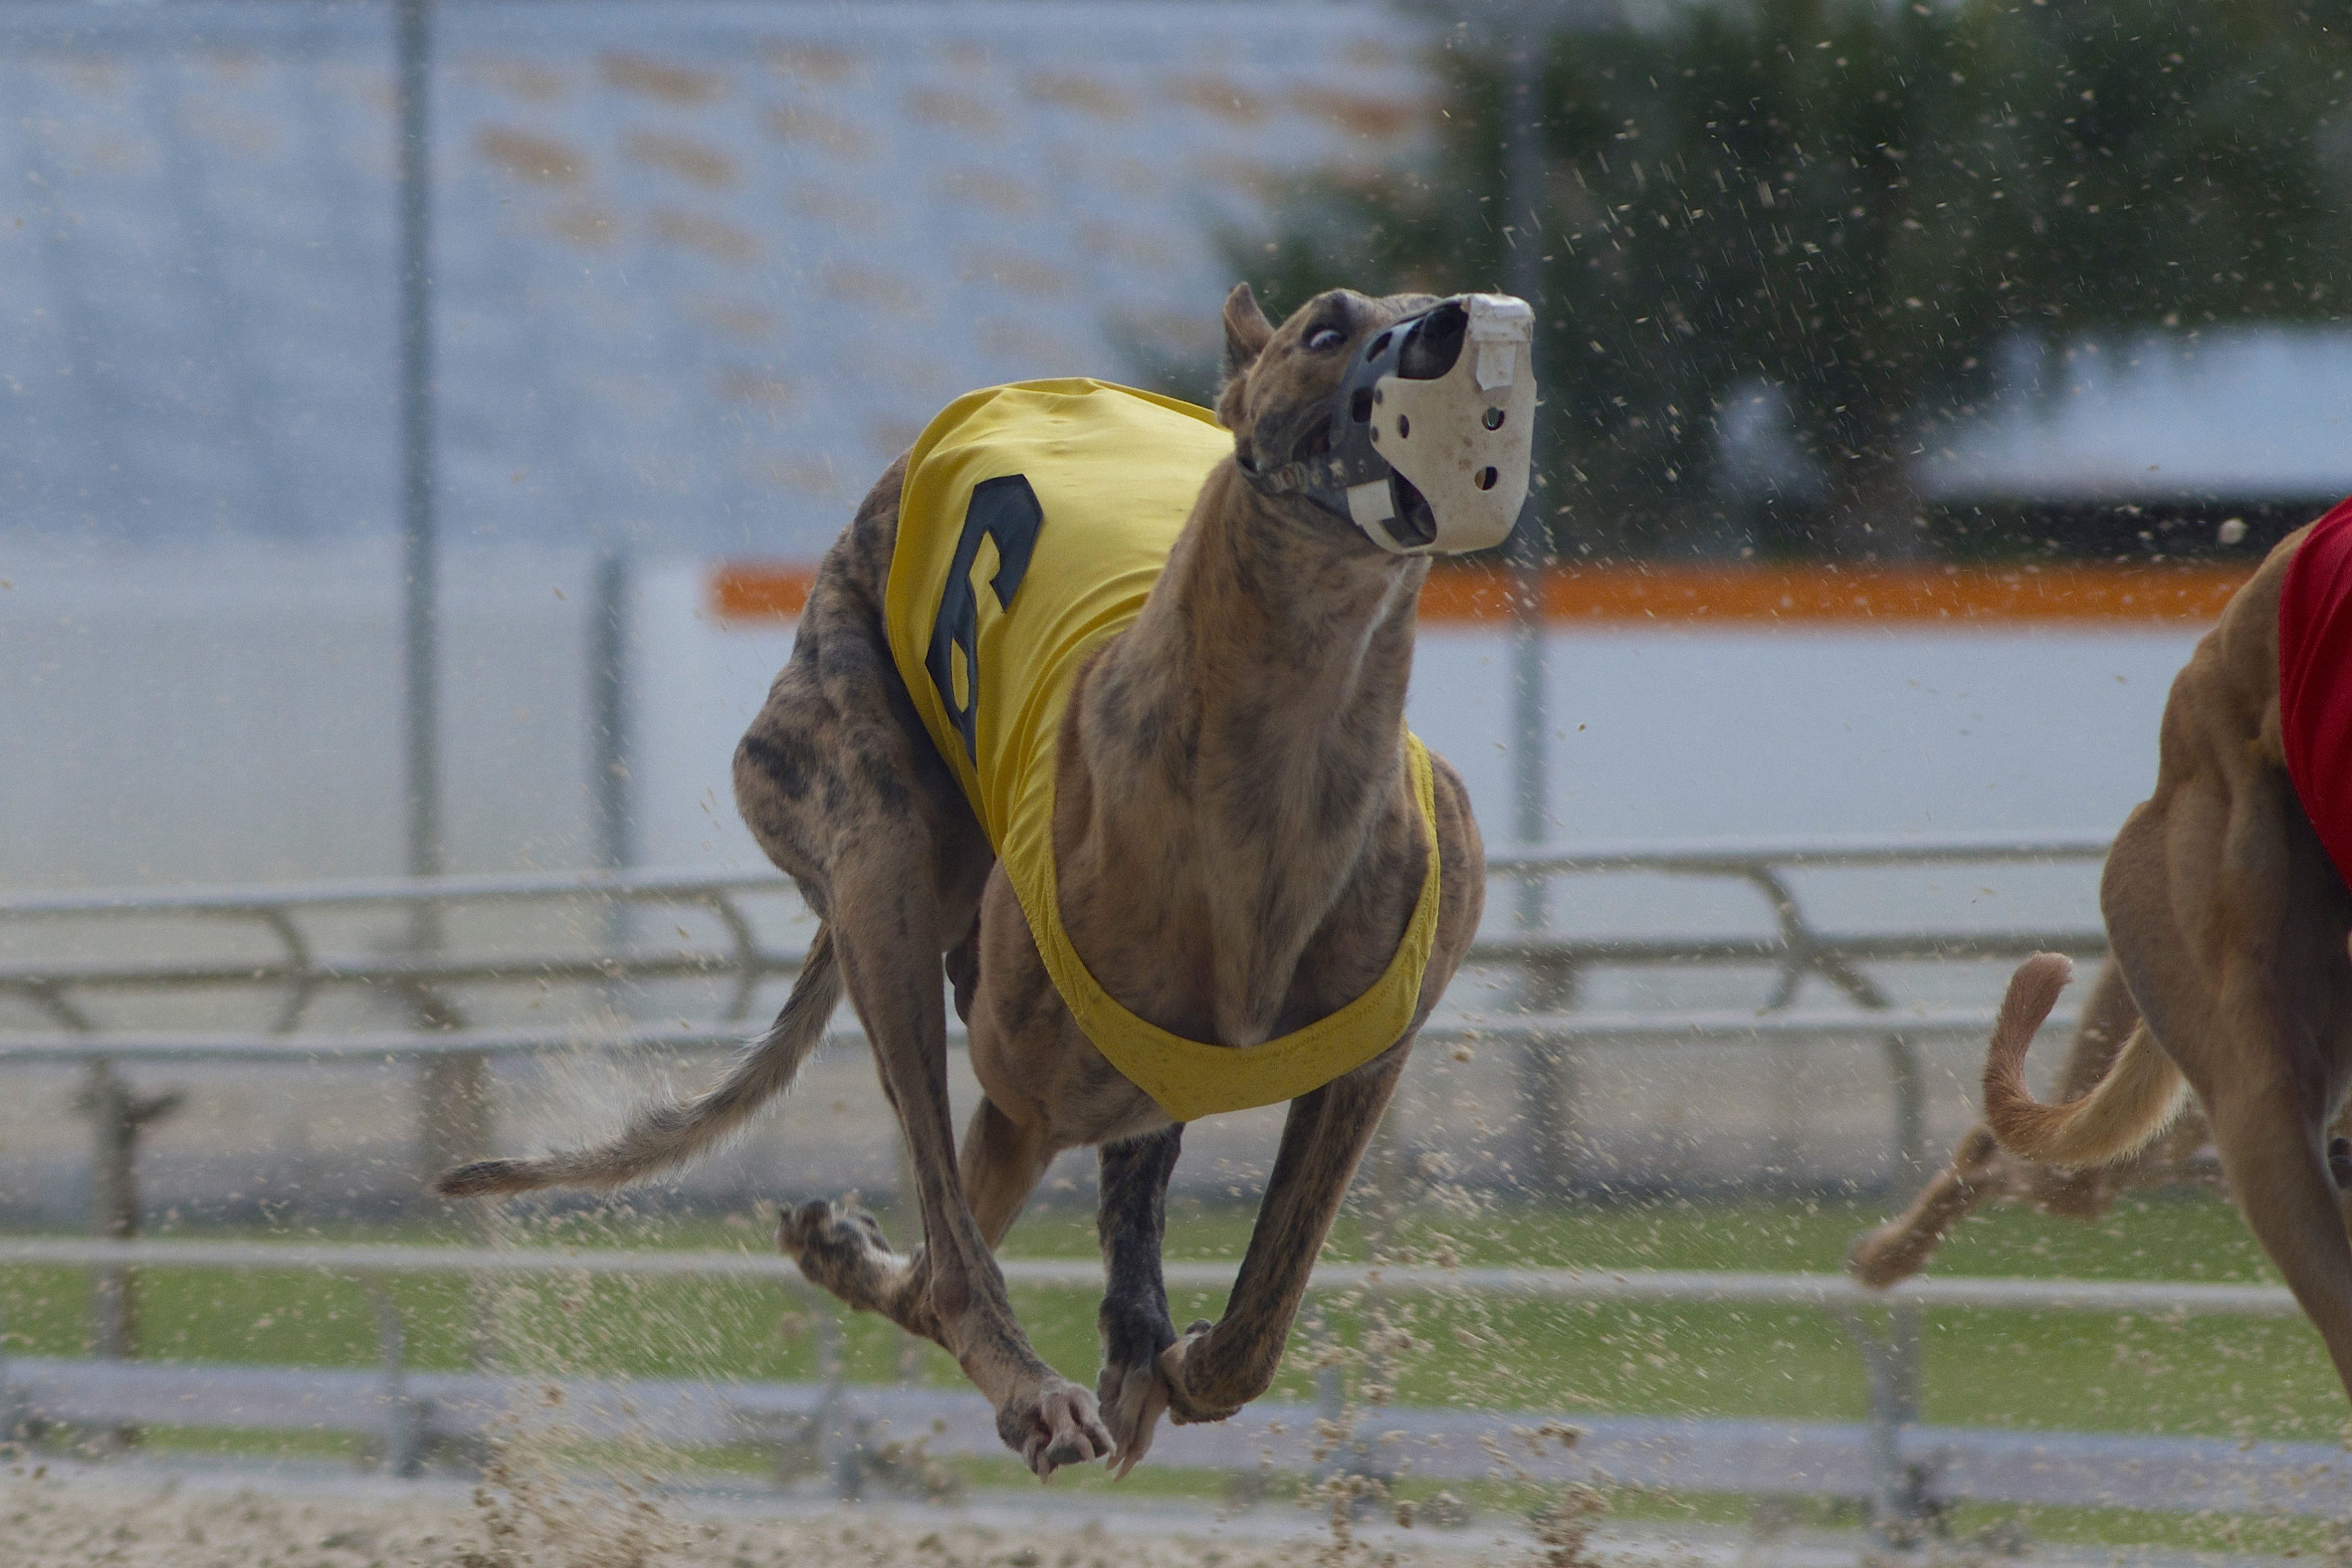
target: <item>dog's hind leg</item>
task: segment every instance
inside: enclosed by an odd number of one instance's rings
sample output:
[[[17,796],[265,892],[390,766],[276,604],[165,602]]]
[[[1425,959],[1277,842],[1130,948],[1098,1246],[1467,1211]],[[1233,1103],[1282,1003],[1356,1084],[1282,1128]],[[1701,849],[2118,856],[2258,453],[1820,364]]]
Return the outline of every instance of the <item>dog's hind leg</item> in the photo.
[[[2116,1166],[2077,1170],[2026,1166],[2001,1151],[1990,1125],[1980,1122],[1960,1138],[1944,1169],[1923,1188],[1904,1214],[1858,1238],[1849,1254],[1846,1268],[1861,1283],[1885,1289],[1922,1270],[1954,1227],[1985,1201],[2023,1191],[2045,1207],[2073,1217],[2094,1218],[2106,1209],[2122,1183]],[[2086,1003],[2059,1079],[2059,1100],[2069,1103],[2087,1093],[2104,1076],[2138,1019],[2118,965],[2105,964]]]
[[[995,1408],[1000,1435],[1042,1479],[1057,1467],[1106,1456],[1113,1447],[1090,1396],[1039,1359],[1013,1315],[1002,1276],[960,1180],[948,1099],[944,1005],[937,956],[966,929],[961,918],[950,933],[933,883],[929,847],[903,829],[877,835],[839,858],[832,894],[836,948],[846,987],[875,1051],[908,1150],[923,1225],[924,1249],[908,1260],[887,1254],[871,1220],[835,1205],[813,1204],[785,1216],[780,1239],[809,1275],[854,1306],[877,1311],[943,1344]]]
[[[2201,1097],[2224,1173],[2242,1214],[2326,1345],[2341,1381],[2352,1392],[2352,1245],[2328,1157],[2329,1125],[2347,1092],[2345,934],[2352,905],[2292,797],[2283,770],[2246,768],[2223,791],[2187,788],[2137,810],[2116,838],[2101,896],[2116,951],[2147,1024]]]
[[[1980,1122],[1960,1138],[1945,1167],[1925,1186],[1903,1214],[1858,1238],[1848,1254],[1846,1269],[1859,1282],[1875,1289],[1885,1289],[1920,1271],[1953,1228],[1979,1205],[2011,1186],[2012,1162],[2006,1160],[1990,1126]]]
[[[1177,1339],[1167,1302],[1161,1260],[1165,1229],[1165,1194],[1181,1146],[1181,1124],[1101,1146],[1097,1228],[1108,1280],[1097,1319],[1104,1356],[1096,1391],[1105,1422],[1116,1444],[1115,1472],[1123,1478],[1147,1453],[1158,1421],[1168,1406],[1168,1394],[1158,1359]]]
[[[1285,1130],[1251,1240],[1222,1321],[1195,1323],[1160,1356],[1172,1418],[1180,1424],[1226,1419],[1271,1386],[1312,1269],[1355,1170],[1393,1091],[1411,1043],[1409,1039],[1375,1061],[1291,1103]]]
[[[784,1249],[795,1256],[805,1274],[859,1309],[879,1312],[908,1332],[953,1351],[947,1331],[931,1307],[930,1249],[927,1242],[905,1256],[892,1252],[878,1220],[849,1204],[817,1202],[786,1213],[780,1235]],[[1034,1129],[1022,1127],[984,1098],[967,1129],[961,1166],[961,1188],[983,1243],[991,1250],[999,1245],[1051,1161],[1053,1152]]]
[[[2248,1071],[2210,1085],[2207,1110],[2224,1172],[2248,1224],[2322,1337],[2347,1392],[2352,1392],[2352,1242],[2347,1242],[2345,1202],[2331,1167],[2326,1145],[2328,1113],[2323,1084],[2280,1061],[2259,1060],[2254,1053],[2298,1025],[2281,1012],[2248,1018],[2231,1030],[2244,1046]]]

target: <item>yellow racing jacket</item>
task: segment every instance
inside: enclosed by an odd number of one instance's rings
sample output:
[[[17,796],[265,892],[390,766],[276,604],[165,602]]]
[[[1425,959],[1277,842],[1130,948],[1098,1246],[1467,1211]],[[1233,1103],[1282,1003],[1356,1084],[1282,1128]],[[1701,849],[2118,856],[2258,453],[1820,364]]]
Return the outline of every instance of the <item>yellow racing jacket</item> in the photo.
[[[885,623],[895,664],[938,751],[952,769],[1005,869],[1051,977],[1084,1034],[1176,1122],[1296,1098],[1373,1059],[1401,1038],[1413,1018],[1437,924],[1440,878],[1431,764],[1418,738],[1406,735],[1412,779],[1430,845],[1425,879],[1411,922],[1389,967],[1369,991],[1329,1016],[1278,1039],[1239,1049],[1189,1040],[1147,1022],[1110,998],[1087,969],[1061,925],[1053,849],[1055,747],[1073,683],[1090,657],[1139,613],[1213,465],[1232,451],[1232,440],[1207,409],[1097,381],[1072,378],[989,388],[960,397],[928,426],[909,454],[886,597]]]

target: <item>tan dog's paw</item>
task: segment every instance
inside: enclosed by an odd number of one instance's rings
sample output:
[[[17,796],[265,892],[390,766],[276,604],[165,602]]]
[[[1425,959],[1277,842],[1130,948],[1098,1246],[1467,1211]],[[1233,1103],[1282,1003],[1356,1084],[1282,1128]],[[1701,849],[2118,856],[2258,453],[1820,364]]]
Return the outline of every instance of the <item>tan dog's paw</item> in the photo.
[[[1113,1441],[1098,1415],[1094,1396],[1066,1379],[1055,1376],[1043,1380],[1032,1390],[1013,1397],[996,1413],[1000,1437],[1043,1481],[1058,1468],[1108,1457],[1114,1450]]]
[[[1864,1287],[1875,1290],[1885,1290],[1916,1274],[1942,1236],[1937,1234],[1917,1235],[1899,1220],[1887,1223],[1856,1237],[1844,1260],[1847,1273]]]
[[[1169,1413],[1171,1420],[1179,1425],[1223,1421],[1237,1414],[1242,1405],[1213,1405],[1197,1399],[1186,1381],[1186,1366],[1191,1356],[1209,1336],[1214,1325],[1207,1320],[1195,1320],[1172,1345],[1161,1353],[1158,1363],[1169,1394]]]
[[[1157,1361],[1141,1365],[1104,1365],[1098,1375],[1097,1396],[1101,1415],[1116,1446],[1107,1461],[1115,1479],[1123,1479],[1150,1450],[1159,1419],[1170,1407],[1169,1388]]]

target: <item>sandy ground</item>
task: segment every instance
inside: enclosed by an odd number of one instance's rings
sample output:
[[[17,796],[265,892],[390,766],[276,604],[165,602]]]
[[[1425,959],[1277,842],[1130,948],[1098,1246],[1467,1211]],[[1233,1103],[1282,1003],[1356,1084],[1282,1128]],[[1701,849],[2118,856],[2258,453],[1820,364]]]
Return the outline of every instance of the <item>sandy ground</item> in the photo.
[[[640,1493],[623,1487],[509,1479],[490,1484],[387,1482],[326,1471],[291,1477],[280,1470],[26,1463],[0,1473],[0,1561],[12,1568],[1305,1568],[1306,1563],[1416,1565],[1543,1563],[1542,1547],[1517,1531],[1462,1530],[1414,1541],[1390,1524],[1341,1542],[1307,1510],[1263,1510],[1232,1521],[1200,1509],[1118,1510],[1017,1499],[935,1508],[895,1503],[856,1507],[724,1491]]]
[[[1451,1530],[1367,1522],[1339,1537],[1316,1510],[1272,1504],[1228,1513],[1194,1504],[1051,1493],[980,1492],[946,1505],[898,1500],[844,1505],[818,1496],[746,1488],[667,1489],[654,1494],[577,1479],[394,1480],[357,1475],[332,1466],[130,1459],[93,1464],[23,1460],[0,1470],[0,1563],[8,1568],[2290,1568],[2285,1560],[2148,1549],[1932,1543],[1914,1552],[1886,1553],[1861,1531],[1751,1530],[1586,1521],[1563,1534],[1493,1515]]]

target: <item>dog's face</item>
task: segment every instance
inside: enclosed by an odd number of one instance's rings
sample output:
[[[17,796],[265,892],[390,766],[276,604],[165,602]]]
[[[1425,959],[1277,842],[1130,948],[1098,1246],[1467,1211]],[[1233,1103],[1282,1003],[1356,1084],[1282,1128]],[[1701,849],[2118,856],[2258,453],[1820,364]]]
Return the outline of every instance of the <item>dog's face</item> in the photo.
[[[1247,283],[1236,285],[1223,305],[1223,382],[1217,407],[1218,419],[1234,434],[1237,457],[1263,471],[1328,452],[1330,403],[1354,351],[1367,340],[1389,325],[1427,310],[1439,301],[1433,295],[1407,294],[1374,298],[1343,288],[1316,296],[1276,327],[1268,321]]]

